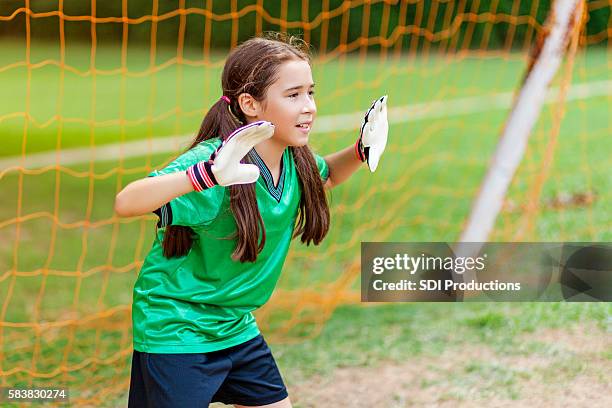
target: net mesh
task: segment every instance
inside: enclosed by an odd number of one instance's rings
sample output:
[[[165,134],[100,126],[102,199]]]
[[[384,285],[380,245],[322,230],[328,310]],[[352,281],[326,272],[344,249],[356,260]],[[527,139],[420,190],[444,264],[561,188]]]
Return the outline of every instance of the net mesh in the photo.
[[[329,192],[333,226],[323,244],[314,248],[293,244],[273,298],[255,314],[260,327],[270,341],[295,342],[318,334],[339,304],[359,303],[359,250],[361,241],[453,241],[458,238],[529,60],[529,51],[541,33],[550,2],[450,1],[302,1],[298,7],[288,1],[212,2],[122,2],[120,11],[110,9],[100,2],[26,2],[3,3],[0,15],[0,79],[6,96],[0,103],[0,126],[3,142],[0,160],[0,358],[0,386],[62,385],[70,387],[73,404],[112,405],[128,388],[131,351],[131,289],[153,239],[155,216],[121,219],[113,214],[114,196],[128,183],[164,166],[185,148],[210,105],[220,96],[219,78],[227,48],[268,29],[298,33],[317,50],[313,66],[319,115],[311,140],[312,149],[324,155],[354,142],[363,110],[379,95],[389,93],[390,141],[376,175],[360,170],[350,181]],[[585,7],[585,26],[577,34],[531,137],[524,159],[514,179],[490,240],[563,241],[610,240],[611,219],[604,206],[610,199],[609,158],[612,124],[609,113],[612,28],[609,1],[589,1]],[[597,19],[605,21],[602,29],[590,29],[588,23]]]

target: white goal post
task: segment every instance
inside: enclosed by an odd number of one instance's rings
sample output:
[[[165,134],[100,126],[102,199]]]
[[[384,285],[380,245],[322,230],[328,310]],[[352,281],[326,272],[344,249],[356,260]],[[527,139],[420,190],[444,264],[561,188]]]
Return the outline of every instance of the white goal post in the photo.
[[[544,103],[550,84],[560,65],[568,45],[572,29],[579,25],[582,14],[583,0],[555,0],[544,27],[544,35],[540,50],[535,48],[534,57],[525,76],[523,84],[514,102],[485,177],[458,242],[486,242],[495,223],[498,214],[502,207],[506,193],[525,152],[528,139]]]

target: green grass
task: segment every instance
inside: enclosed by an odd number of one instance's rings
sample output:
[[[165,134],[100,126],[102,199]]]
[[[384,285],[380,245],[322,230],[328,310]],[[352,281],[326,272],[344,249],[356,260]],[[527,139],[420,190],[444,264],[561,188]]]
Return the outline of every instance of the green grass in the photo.
[[[329,373],[339,366],[362,366],[375,365],[382,361],[400,361],[421,355],[439,354],[448,348],[459,349],[464,345],[475,344],[485,344],[501,354],[539,354],[545,350],[529,350],[519,343],[519,335],[547,328],[570,328],[578,321],[584,323],[592,322],[603,331],[609,330],[611,305],[603,303],[596,304],[530,303],[519,304],[507,303],[469,303],[463,304],[405,303],[401,304],[387,304],[371,307],[342,306],[337,309],[318,337],[301,345],[275,345],[273,349],[286,370],[307,376]]]
[[[114,196],[122,187],[173,158],[169,154],[69,166],[69,170],[26,173],[11,172],[0,175],[0,233],[5,238],[0,244],[0,307],[7,307],[0,320],[14,323],[60,321],[90,317],[109,308],[129,305],[138,265],[151,246],[154,230],[153,217],[112,221]],[[337,280],[358,259],[360,241],[456,241],[487,166],[507,112],[496,110],[391,125],[389,144],[379,170],[373,175],[363,169],[331,193],[332,229],[321,247],[307,248],[295,242],[278,286],[281,290],[311,289],[333,297],[325,286]],[[50,65],[28,71],[23,67],[1,70],[8,64],[25,59],[22,48],[4,44],[0,62],[0,82],[10,97],[0,99],[1,157],[67,148],[194,133],[208,105],[219,96],[220,67],[170,65],[154,74],[137,76],[147,72],[148,51],[130,50],[127,66],[130,75],[84,74],[89,68],[89,49],[70,47],[65,61],[83,75],[66,71],[62,85],[59,67]],[[338,307],[317,338],[290,345],[274,344],[274,351],[291,384],[317,373],[331,373],[336,367],[373,364],[382,359],[400,360],[441,351],[450,342],[484,342],[502,353],[520,352],[538,354],[514,342],[516,335],[543,327],[565,327],[578,319],[604,324],[611,313],[609,304],[476,304],[472,305],[402,304],[376,307],[346,306]],[[511,91],[522,78],[523,56],[511,54],[507,58],[464,56],[389,60],[345,58],[314,66],[319,115],[365,110],[372,98],[388,92],[390,106]],[[549,179],[545,185],[530,239],[545,241],[610,240],[611,217],[607,204],[612,184],[607,164],[611,152],[609,96],[568,102]],[[101,360],[97,363],[52,378],[78,388],[80,394],[89,386],[98,391],[128,376],[129,358],[116,353],[130,349],[129,312],[122,308],[115,316],[84,326],[49,328],[37,333],[31,328],[4,327],[2,370],[20,367],[47,374],[63,364],[72,368],[94,354]],[[519,205],[524,204],[545,152],[552,123],[553,105],[545,107],[509,196]],[[573,82],[578,83],[607,79],[610,53],[601,48],[577,57]],[[356,132],[336,132],[328,134],[313,133],[312,146],[323,155],[353,143]],[[510,241],[524,211],[502,212],[492,239]],[[594,202],[555,210],[545,204],[562,193],[574,194],[595,191]],[[118,50],[99,48],[95,67],[109,71],[122,66]],[[296,311],[276,310],[263,328],[272,335]],[[40,45],[32,47],[31,63],[60,58],[58,50]],[[497,368],[477,362],[466,368],[464,382],[487,375]],[[318,323],[300,323],[290,333],[291,338],[306,338],[321,328]],[[505,371],[491,383],[493,391],[510,387],[520,373]],[[11,276],[8,271],[30,272],[45,267],[72,276]],[[12,384],[33,379],[23,371],[6,378]],[[161,49],[156,64],[172,59],[172,52]],[[320,307],[303,311],[305,318],[321,317]],[[25,119],[5,116],[27,111],[33,119],[25,125]],[[32,358],[37,339],[42,354]],[[127,121],[124,125],[101,122],[120,119]],[[71,351],[61,364],[67,346]],[[14,223],[17,216],[30,218]],[[355,279],[351,290],[359,290]],[[202,56],[186,55],[195,60]]]
[[[525,342],[521,336],[552,328],[566,330],[575,329],[579,324],[586,325],[593,324],[600,333],[590,333],[594,336],[603,336],[611,330],[610,319],[612,308],[611,304],[512,303],[422,304],[387,304],[374,307],[343,306],[337,309],[318,337],[293,345],[275,344],[271,346],[282,372],[287,378],[288,386],[297,385],[316,375],[329,376],[339,367],[373,367],[390,362],[401,364],[420,357],[436,357],[448,350],[459,355],[467,349],[480,348],[489,349],[497,356],[514,357],[551,358],[553,365],[535,372],[520,366],[504,366],[487,356],[459,360],[465,365],[436,385],[449,390],[449,394],[438,398],[460,401],[470,398],[461,392],[477,388],[481,398],[494,395],[517,400],[528,391],[520,386],[529,378],[541,375],[552,382],[567,381],[579,367],[575,356],[540,341]],[[565,368],[563,375],[557,370],[559,366]],[[423,381],[421,389],[432,385]]]

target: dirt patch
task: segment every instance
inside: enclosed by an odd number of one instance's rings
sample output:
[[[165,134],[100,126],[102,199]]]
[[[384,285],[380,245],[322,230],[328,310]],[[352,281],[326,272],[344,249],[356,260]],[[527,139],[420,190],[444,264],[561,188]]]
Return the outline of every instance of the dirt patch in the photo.
[[[570,330],[546,329],[520,337],[532,348],[509,354],[500,354],[483,345],[449,349],[440,355],[419,357],[403,363],[383,362],[374,367],[351,367],[339,368],[329,377],[316,376],[303,383],[288,386],[294,407],[472,407],[476,406],[499,407],[546,407],[561,406],[584,407],[612,407],[612,394],[610,394],[612,365],[609,354],[612,349],[612,340],[609,334],[593,326],[578,326]]]
[[[535,333],[522,337],[526,340],[536,341],[545,343],[553,347],[577,353],[585,353],[589,354],[596,353],[602,353],[608,351],[612,351],[612,332],[607,333],[595,325],[591,324],[559,329],[544,329],[540,330]]]

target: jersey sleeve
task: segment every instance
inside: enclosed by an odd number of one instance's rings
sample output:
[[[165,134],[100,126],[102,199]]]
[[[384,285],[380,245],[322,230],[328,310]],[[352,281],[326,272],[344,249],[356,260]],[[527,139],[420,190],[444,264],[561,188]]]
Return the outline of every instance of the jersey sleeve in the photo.
[[[199,192],[194,191],[175,198],[154,211],[153,211],[159,218],[157,226],[162,227],[170,225],[191,226],[201,226],[206,225],[213,221],[218,214],[223,201],[226,188],[222,186],[216,186]],[[147,176],[152,177],[179,172],[184,172],[191,166],[201,161],[208,160],[213,152],[220,144],[219,139],[212,139],[203,143],[184,153],[164,168],[160,170],[154,170]]]
[[[319,154],[314,153],[315,160],[320,174],[323,181],[325,183],[329,177],[329,168],[327,163],[322,156],[318,155]]]

